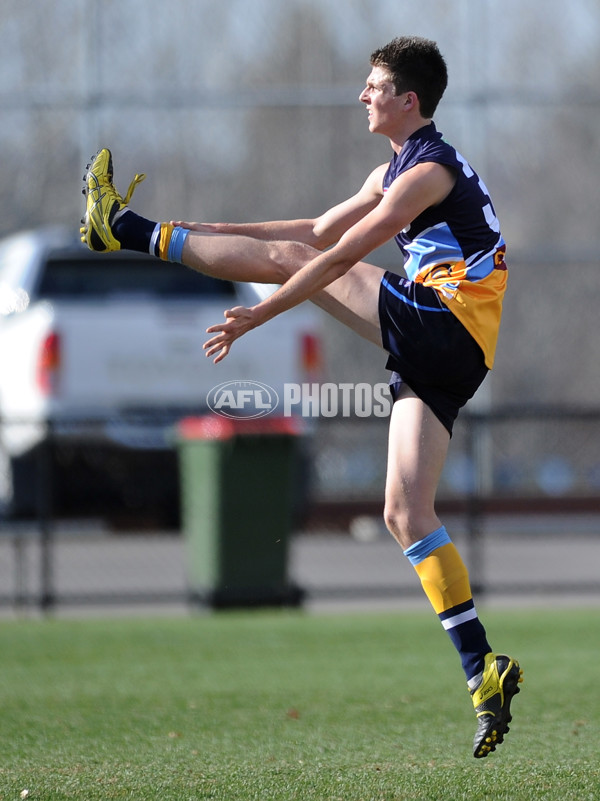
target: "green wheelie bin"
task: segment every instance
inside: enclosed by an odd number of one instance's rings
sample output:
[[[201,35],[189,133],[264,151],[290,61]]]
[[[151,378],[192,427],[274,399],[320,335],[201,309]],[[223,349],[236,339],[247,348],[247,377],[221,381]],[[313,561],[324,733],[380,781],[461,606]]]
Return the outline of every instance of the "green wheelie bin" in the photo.
[[[213,414],[183,419],[178,426],[178,453],[180,474],[182,523],[185,540],[189,597],[192,604],[215,608],[286,605],[300,605],[304,592],[288,580],[288,559],[300,430],[299,423],[294,418],[270,417],[255,419],[230,419]]]

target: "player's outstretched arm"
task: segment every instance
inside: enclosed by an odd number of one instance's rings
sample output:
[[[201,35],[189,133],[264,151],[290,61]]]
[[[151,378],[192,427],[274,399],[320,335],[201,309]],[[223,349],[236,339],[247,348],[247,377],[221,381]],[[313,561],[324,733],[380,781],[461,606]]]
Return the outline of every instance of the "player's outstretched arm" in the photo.
[[[358,193],[313,219],[305,219],[270,221],[254,223],[208,223],[173,220],[171,224],[202,233],[223,234],[248,236],[255,239],[273,241],[294,241],[309,245],[317,249],[322,250],[336,243],[344,233],[373,209],[380,201],[383,195],[382,183],[387,165],[382,165],[370,174]]]
[[[409,224],[426,208],[442,201],[453,188],[455,176],[440,164],[422,163],[408,171],[395,182],[383,199],[346,231],[335,246],[317,255],[294,274],[270,296],[251,308],[237,307],[225,312],[225,322],[209,327],[206,332],[214,335],[203,345],[207,356],[213,356],[216,364],[227,355],[234,341],[248,331],[312,297],[327,287],[334,299],[338,294],[331,285],[339,279],[354,281],[348,274],[353,267],[358,269],[371,267],[358,262]],[[369,283],[375,290],[360,300],[359,317],[371,319],[377,310],[378,286]],[[339,300],[347,303],[347,288],[340,287]]]

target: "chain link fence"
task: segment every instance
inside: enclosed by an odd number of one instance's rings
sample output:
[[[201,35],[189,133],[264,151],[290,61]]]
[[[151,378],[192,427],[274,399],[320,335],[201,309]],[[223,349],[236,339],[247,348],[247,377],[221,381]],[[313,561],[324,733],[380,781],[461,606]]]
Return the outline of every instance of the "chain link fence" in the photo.
[[[600,409],[528,407],[498,409],[493,413],[465,412],[457,426],[438,496],[438,511],[466,558],[475,592],[494,598],[553,597],[598,598],[597,562],[600,552],[600,465],[594,434],[600,422]],[[192,600],[190,565],[196,544],[181,532],[190,528],[182,519],[175,529],[165,530],[147,517],[162,488],[159,514],[176,513],[180,497],[168,497],[174,477],[165,491],[159,484],[144,486],[149,474],[167,475],[175,465],[172,453],[163,453],[163,463],[148,464],[122,483],[120,503],[102,508],[97,499],[106,499],[98,484],[86,508],[88,517],[65,516],[56,482],[48,439],[38,453],[39,465],[32,482],[37,488],[37,520],[0,521],[0,606],[18,611],[142,605],[185,609]],[[289,535],[288,578],[304,592],[308,603],[420,597],[419,586],[407,561],[384,529],[381,515],[386,449],[386,420],[359,419],[331,420],[307,441],[311,459],[310,501],[297,510]],[[249,534],[241,520],[238,533],[224,526],[221,534],[229,540]],[[266,548],[282,548],[279,538]],[[223,497],[240,488],[225,487]],[[197,531],[200,521],[197,517],[190,529]],[[132,485],[143,493],[131,494]],[[98,518],[88,516],[95,508]]]
[[[370,135],[358,96],[368,72],[369,52],[396,35],[411,33],[436,38],[449,63],[450,85],[436,118],[439,129],[467,156],[490,188],[508,245],[510,277],[496,366],[470,409],[491,415],[500,408],[536,405],[536,413],[494,420],[480,440],[477,464],[469,443],[473,425],[459,423],[440,490],[441,503],[472,497],[474,486],[496,498],[593,499],[600,495],[598,419],[579,414],[600,404],[600,338],[595,335],[600,286],[597,276],[600,139],[600,8],[595,0],[519,2],[515,0],[398,2],[389,0],[175,0],[168,4],[147,0],[120,1],[57,0],[47,14],[32,0],[3,0],[0,11],[0,61],[3,77],[0,108],[0,235],[52,223],[76,226],[83,210],[80,179],[89,156],[103,145],[113,149],[116,186],[124,191],[134,172],[147,172],[148,180],[136,191],[135,209],[153,219],[249,220],[314,216],[357,190],[369,171],[390,157],[388,142]],[[370,505],[380,504],[384,481],[386,420],[318,420],[313,473],[315,498],[321,506],[365,500],[362,532],[372,530]],[[385,382],[384,354],[326,319],[324,381]],[[13,524],[3,523],[1,570],[7,598],[30,590],[24,575],[44,574],[27,561],[34,533],[12,540]],[[400,257],[394,245],[372,254],[379,265],[400,271]],[[64,537],[70,548],[88,547],[92,539],[69,530]],[[569,416],[546,413],[557,405],[569,410]],[[18,557],[20,570],[6,567]],[[117,570],[105,565],[104,577]]]

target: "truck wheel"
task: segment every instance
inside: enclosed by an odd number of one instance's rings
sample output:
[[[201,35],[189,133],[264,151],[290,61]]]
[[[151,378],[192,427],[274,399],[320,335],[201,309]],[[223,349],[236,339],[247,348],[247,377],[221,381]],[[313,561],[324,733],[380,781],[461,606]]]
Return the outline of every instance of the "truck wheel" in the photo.
[[[25,517],[30,517],[36,514],[36,505],[35,460],[26,455],[22,457],[11,457],[0,445],[0,517],[6,518]]]

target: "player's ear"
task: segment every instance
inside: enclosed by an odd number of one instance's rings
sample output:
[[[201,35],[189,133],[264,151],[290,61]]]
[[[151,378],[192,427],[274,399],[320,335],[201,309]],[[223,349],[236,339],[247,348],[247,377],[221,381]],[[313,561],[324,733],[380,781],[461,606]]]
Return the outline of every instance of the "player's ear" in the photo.
[[[419,108],[420,102],[418,97],[416,93],[412,91],[405,92],[405,98],[403,104],[404,109],[408,111],[414,108]]]

